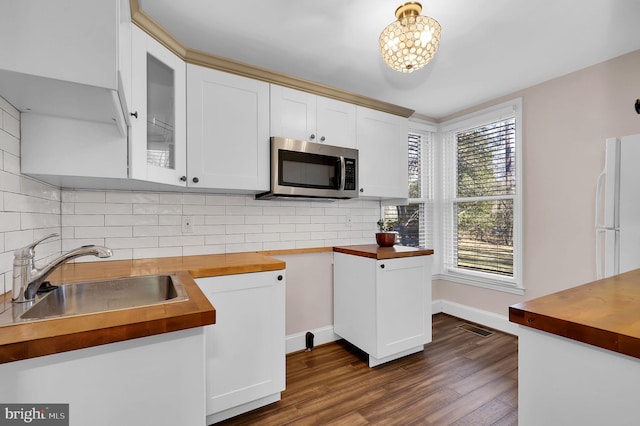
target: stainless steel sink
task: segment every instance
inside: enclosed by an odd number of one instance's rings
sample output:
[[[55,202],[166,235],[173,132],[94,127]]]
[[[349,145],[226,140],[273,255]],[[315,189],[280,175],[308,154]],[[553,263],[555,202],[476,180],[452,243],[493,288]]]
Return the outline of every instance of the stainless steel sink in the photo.
[[[153,275],[145,276],[67,284],[62,285],[44,296],[19,317],[24,320],[42,319],[52,317],[77,315],[102,312],[181,301],[188,299],[182,284],[175,275]]]

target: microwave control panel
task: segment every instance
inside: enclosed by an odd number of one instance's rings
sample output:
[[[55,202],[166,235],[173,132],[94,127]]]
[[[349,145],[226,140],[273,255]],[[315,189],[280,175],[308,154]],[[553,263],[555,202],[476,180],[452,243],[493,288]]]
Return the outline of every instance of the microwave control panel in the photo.
[[[344,190],[356,190],[356,163],[355,159],[345,158],[345,179]]]

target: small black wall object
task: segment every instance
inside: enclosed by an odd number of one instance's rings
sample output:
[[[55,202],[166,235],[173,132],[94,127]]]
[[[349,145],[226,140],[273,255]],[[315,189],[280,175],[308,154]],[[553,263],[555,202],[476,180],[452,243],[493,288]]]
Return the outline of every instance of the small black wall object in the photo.
[[[637,99],[635,103],[635,110],[639,115],[640,113],[640,99]]]
[[[307,332],[305,336],[306,338],[306,351],[310,351],[313,349],[314,345],[314,334],[310,332]]]

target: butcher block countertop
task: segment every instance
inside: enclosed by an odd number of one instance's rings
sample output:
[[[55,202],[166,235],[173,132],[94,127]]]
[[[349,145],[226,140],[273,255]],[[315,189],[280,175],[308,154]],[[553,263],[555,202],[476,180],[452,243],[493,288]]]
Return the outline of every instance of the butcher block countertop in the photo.
[[[257,253],[227,254],[164,258],[71,263],[65,264],[48,278],[52,284],[78,282],[135,276],[176,273],[183,284],[189,300],[114,311],[13,323],[4,323],[0,328],[0,363],[4,363],[142,337],[208,325],[215,323],[216,313],[214,308],[195,283],[194,278],[276,270],[285,269],[285,262]],[[12,316],[11,295],[7,292],[0,301],[7,309],[1,316]]]
[[[367,245],[355,245],[334,247],[332,251],[336,252],[370,258],[380,260],[418,256],[432,255],[435,252],[431,249],[422,249],[411,247],[402,246],[384,247],[380,247],[376,244],[371,244]]]
[[[640,358],[640,268],[620,275],[597,281],[514,305],[509,308],[509,320],[515,323],[634,357]]]

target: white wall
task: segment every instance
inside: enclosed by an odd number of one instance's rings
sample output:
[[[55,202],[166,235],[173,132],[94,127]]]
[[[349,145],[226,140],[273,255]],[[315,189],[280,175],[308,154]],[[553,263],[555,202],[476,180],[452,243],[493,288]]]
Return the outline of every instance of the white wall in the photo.
[[[20,113],[0,96],[0,294],[11,289],[13,251],[41,237],[60,230],[60,190],[20,174]],[[41,259],[60,252],[60,240],[42,244],[37,251],[37,257]],[[0,306],[0,312],[4,307]]]
[[[634,110],[635,99],[640,98],[640,50],[591,67],[543,83],[480,106],[475,110],[519,96],[523,96],[524,242],[524,276],[525,296],[520,296],[444,281],[437,281],[434,286],[438,298],[507,316],[509,305],[580,285],[595,280],[595,250],[594,211],[596,179],[604,164],[604,138],[640,133],[640,116]],[[469,110],[455,115],[460,115],[473,111]]]

